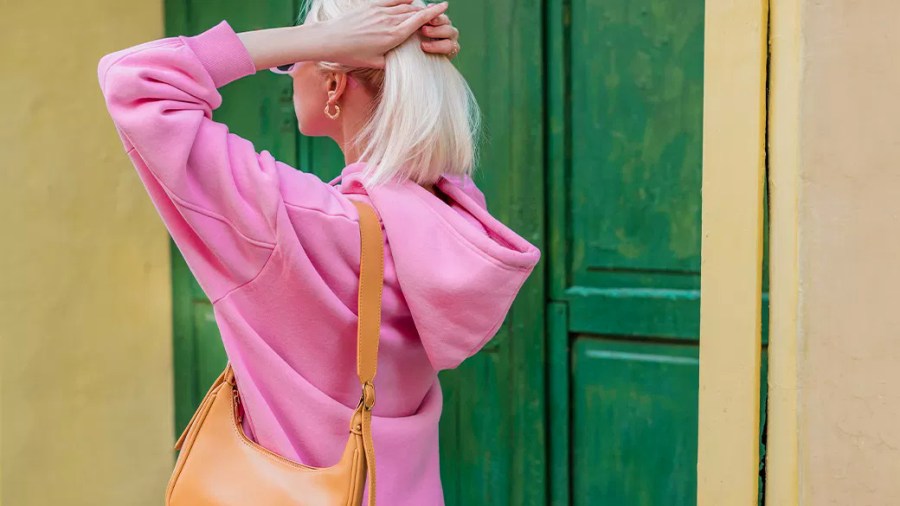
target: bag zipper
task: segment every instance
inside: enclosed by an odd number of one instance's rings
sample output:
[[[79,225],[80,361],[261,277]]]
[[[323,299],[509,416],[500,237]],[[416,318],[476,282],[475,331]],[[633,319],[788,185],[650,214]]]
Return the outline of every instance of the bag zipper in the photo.
[[[266,448],[255,442],[246,436],[241,425],[241,422],[246,411],[243,405],[240,401],[240,397],[236,388],[233,387],[233,405],[234,409],[233,414],[236,425],[237,432],[242,440],[256,449],[290,466],[311,470],[318,470],[319,468],[302,464],[289,459]],[[249,415],[245,415],[248,416],[248,423],[250,422]]]

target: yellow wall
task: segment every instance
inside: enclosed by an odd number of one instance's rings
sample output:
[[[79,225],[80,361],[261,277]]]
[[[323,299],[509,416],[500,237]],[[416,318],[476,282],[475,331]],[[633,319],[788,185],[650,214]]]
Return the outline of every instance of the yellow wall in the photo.
[[[852,1],[769,0],[771,53],[767,108],[770,214],[770,298],[769,395],[766,502],[770,506],[815,505],[883,505],[900,503],[900,311],[900,141],[900,68],[893,57],[900,45],[900,2],[893,0]],[[756,158],[755,89],[764,89],[752,70],[760,60],[754,36],[766,28],[763,0],[707,3],[704,161],[703,246],[698,504],[755,504],[755,468],[750,467],[756,441],[752,371],[757,363],[751,317],[756,305],[746,297],[758,271],[752,258],[757,246],[750,240],[755,222]]]
[[[4,237],[0,254],[0,329],[2,340],[2,410],[0,421],[0,489],[4,506],[86,505],[160,505],[172,463],[173,420],[169,251],[166,232],[122,149],[102,102],[95,71],[102,54],[163,35],[161,1],[96,0],[85,2],[3,2],[0,24],[2,121],[0,125],[0,200]]]
[[[780,399],[771,405],[768,505],[886,505],[900,502],[900,308],[900,141],[900,70],[895,57],[900,41],[896,25],[900,15],[900,2],[893,0],[852,1],[793,0],[773,2],[773,45],[771,169],[778,179],[773,181],[773,220],[779,220],[780,232],[795,227],[795,237],[773,233],[773,241],[796,241],[795,247],[783,243],[773,261],[782,266],[779,288],[773,282],[772,371],[770,386]]]

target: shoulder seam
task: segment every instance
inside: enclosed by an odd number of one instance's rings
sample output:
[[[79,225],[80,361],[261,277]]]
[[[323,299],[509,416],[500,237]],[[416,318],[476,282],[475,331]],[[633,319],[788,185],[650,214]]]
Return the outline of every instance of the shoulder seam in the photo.
[[[171,193],[172,198],[180,205],[186,209],[219,221],[227,225],[232,229],[243,239],[250,244],[265,249],[274,249],[276,243],[263,241],[251,238],[246,235],[241,231],[228,219],[216,213],[186,201],[182,199],[173,193]],[[277,212],[276,219],[277,221]]]
[[[228,296],[236,292],[255,281],[263,273],[273,257],[276,250],[276,248],[272,248],[269,255],[258,272],[251,278],[228,290],[210,303],[214,305],[221,301]]]
[[[178,195],[168,187],[141,158],[141,162],[147,167],[149,172],[161,187],[165,189],[167,193],[174,202],[184,208],[214,219],[223,222],[231,228],[241,237],[249,243],[253,245],[267,249],[274,249],[276,243],[252,238],[243,233],[237,226],[225,217],[208,209],[188,201]],[[126,152],[127,155],[138,150],[134,146]],[[277,212],[276,219],[275,233],[277,237]],[[139,157],[141,153],[137,153]]]
[[[228,290],[210,303],[213,305],[222,300],[229,295],[250,284],[257,279],[263,273],[273,257],[277,248],[278,226],[280,213],[276,213],[276,221],[275,225],[276,235],[276,242],[273,246],[267,258],[260,268],[258,272],[248,280]]]

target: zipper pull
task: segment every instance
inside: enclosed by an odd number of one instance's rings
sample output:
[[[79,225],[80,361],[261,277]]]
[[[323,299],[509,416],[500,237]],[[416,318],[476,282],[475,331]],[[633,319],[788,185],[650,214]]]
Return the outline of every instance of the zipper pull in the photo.
[[[244,409],[242,403],[240,402],[240,398],[235,388],[233,391],[234,406],[236,418],[238,423],[242,422],[244,414]]]

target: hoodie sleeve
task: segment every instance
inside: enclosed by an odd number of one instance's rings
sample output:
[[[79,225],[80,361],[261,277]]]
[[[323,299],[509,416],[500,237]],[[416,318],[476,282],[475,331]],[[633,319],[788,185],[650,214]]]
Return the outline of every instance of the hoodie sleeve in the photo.
[[[218,88],[242,77],[257,73],[247,48],[225,20],[196,36],[179,36],[159,39],[105,55],[98,62],[98,79],[108,110],[128,154],[169,232],[204,291],[214,302],[232,290],[252,280],[262,270],[275,248],[277,219],[284,205],[280,189],[279,173],[293,169],[275,160],[268,151],[257,153],[251,142],[231,133],[226,125],[212,120],[212,112],[223,103]],[[310,175],[302,180],[312,199],[330,197],[328,186]]]

